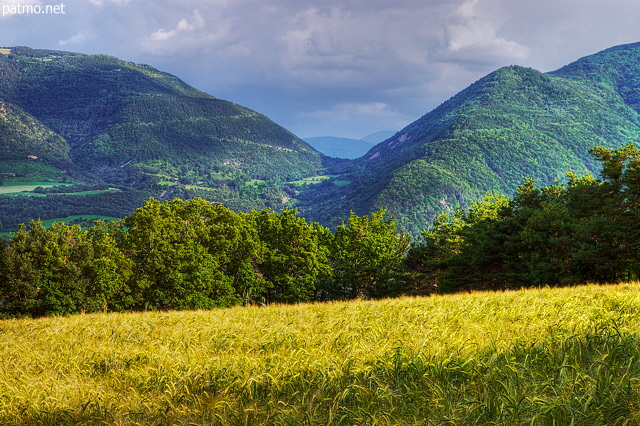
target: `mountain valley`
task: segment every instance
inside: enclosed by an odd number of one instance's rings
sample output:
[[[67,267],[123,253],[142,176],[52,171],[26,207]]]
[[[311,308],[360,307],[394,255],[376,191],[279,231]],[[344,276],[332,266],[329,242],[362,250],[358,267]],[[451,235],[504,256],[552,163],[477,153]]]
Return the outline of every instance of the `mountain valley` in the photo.
[[[361,215],[383,208],[397,218],[400,229],[415,236],[430,226],[438,214],[464,207],[488,193],[511,194],[525,178],[533,178],[542,185],[565,180],[565,172],[571,170],[579,175],[600,173],[588,150],[597,145],[614,148],[640,140],[640,43],[615,47],[586,57],[549,74],[518,66],[504,67],[489,74],[389,138],[371,147],[366,154],[354,159],[330,158],[261,114],[190,87],[176,77],[146,66],[103,55],[90,55],[16,47],[2,50],[0,57],[0,183],[0,231],[13,231],[19,223],[38,218],[47,219],[96,214],[115,217],[127,216],[149,196],[161,199],[200,197],[236,210],[295,207],[307,218],[334,227],[346,219],[351,211]],[[32,190],[11,193],[10,187],[33,183]]]

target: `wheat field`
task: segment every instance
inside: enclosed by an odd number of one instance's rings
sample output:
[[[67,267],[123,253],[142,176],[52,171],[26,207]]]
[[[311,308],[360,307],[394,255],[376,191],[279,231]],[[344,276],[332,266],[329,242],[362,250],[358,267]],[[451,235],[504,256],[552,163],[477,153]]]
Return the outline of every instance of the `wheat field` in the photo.
[[[369,425],[422,424],[638,424],[640,417],[640,283],[617,285],[475,293],[415,298],[256,307],[236,307],[209,311],[102,314],[0,321],[0,424],[57,425],[61,424],[284,425],[365,424]]]

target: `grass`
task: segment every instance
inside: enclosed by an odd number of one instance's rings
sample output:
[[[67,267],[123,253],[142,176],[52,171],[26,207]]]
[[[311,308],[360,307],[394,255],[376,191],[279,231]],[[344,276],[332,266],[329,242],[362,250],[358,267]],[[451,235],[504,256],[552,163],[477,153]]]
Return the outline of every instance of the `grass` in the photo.
[[[330,179],[338,176],[336,175],[318,175],[320,176],[315,176],[301,179],[296,181],[289,182],[290,184],[299,185],[309,185],[318,184]],[[344,180],[333,180],[333,184],[337,186],[344,186],[349,185],[352,181]]]
[[[637,424],[640,418],[640,283],[614,286],[597,286],[383,300],[259,307],[238,307],[210,311],[80,315],[64,318],[25,319],[0,321],[0,424],[284,424],[288,425],[309,424],[582,424],[586,425]]]
[[[72,184],[49,182],[4,182],[3,185],[0,185],[0,195],[4,195],[13,194],[31,191],[38,187],[48,188],[50,187],[64,185],[70,185]]]
[[[184,185],[185,189],[196,190],[205,190],[214,191],[217,189],[204,186],[196,185]]]
[[[54,182],[42,182],[20,181],[8,181],[0,185],[0,195],[24,196],[41,197],[45,197],[47,194],[36,193],[32,192],[35,188],[40,187],[47,188],[55,186],[71,186],[74,184]],[[107,189],[65,193],[65,195],[90,195],[107,192],[119,192],[120,190],[116,188],[109,188]]]
[[[295,181],[288,182],[291,184],[298,185],[304,185],[308,184],[308,185],[321,183],[326,180],[330,179],[331,177],[335,177],[335,175],[317,175],[319,176],[314,176],[305,178]]]
[[[77,192],[65,193],[65,195],[78,195],[82,196],[87,195],[92,195],[109,192],[119,192],[122,190],[115,188],[107,188],[109,189],[95,190]]]
[[[8,55],[11,54],[11,49],[7,48],[0,48],[0,54]]]

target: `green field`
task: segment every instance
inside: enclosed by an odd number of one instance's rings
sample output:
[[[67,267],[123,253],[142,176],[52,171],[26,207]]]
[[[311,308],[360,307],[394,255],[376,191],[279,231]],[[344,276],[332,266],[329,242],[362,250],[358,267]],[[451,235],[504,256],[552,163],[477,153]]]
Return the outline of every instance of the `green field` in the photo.
[[[640,283],[620,285],[478,293],[386,300],[221,309],[209,311],[79,315],[68,317],[0,321],[0,424],[252,424],[299,425],[331,424],[350,425],[442,424],[569,425],[638,424],[640,414]]]
[[[80,195],[82,196],[87,195],[91,195],[108,192],[118,192],[122,190],[115,188],[109,188],[107,189],[100,190],[96,190],[77,192],[69,193],[65,193],[65,195]]]
[[[338,177],[338,175],[319,175],[315,176],[301,179],[296,181],[287,182],[295,185],[309,185],[318,184],[330,179]],[[349,184],[352,182],[345,180],[336,180],[332,182],[337,186],[344,186]]]
[[[32,191],[38,187],[49,188],[49,187],[65,185],[71,185],[65,183],[43,182],[4,182],[4,184],[0,186],[0,195],[6,195],[19,193]]]
[[[28,196],[43,197],[48,194],[44,194],[31,192],[37,187],[48,188],[56,186],[72,186],[72,184],[51,182],[28,182],[13,181],[9,182],[4,182],[4,184],[0,186],[0,195],[23,196]],[[65,195],[89,195],[107,192],[116,192],[121,190],[114,188],[107,189],[65,193]]]
[[[329,179],[335,176],[325,175],[319,175],[317,176],[309,177],[294,181],[288,182],[291,184],[299,185],[312,184],[317,184]]]

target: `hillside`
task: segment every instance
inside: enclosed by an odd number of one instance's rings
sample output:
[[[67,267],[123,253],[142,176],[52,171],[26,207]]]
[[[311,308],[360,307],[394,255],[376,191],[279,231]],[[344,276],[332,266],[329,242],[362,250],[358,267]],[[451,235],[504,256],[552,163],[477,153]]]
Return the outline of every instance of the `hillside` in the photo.
[[[305,210],[311,217],[328,223],[338,221],[343,211],[353,210],[359,214],[385,207],[398,218],[402,228],[414,234],[426,229],[440,212],[453,210],[457,205],[468,206],[471,201],[489,192],[512,194],[513,189],[528,176],[545,185],[556,179],[564,180],[564,170],[572,170],[579,174],[598,171],[587,150],[597,145],[612,148],[640,140],[640,118],[637,110],[640,97],[638,59],[640,55],[640,43],[614,48],[580,60],[555,72],[546,74],[532,69],[515,66],[500,69],[486,76],[399,132],[393,137],[375,146],[364,156],[339,170],[341,181],[351,183],[347,185],[319,188],[307,196]]]
[[[316,175],[323,166],[324,157],[305,142],[259,113],[199,91],[175,77],[148,66],[124,61],[113,57],[15,47],[0,53],[0,183],[42,182],[105,185],[122,189],[143,191],[134,197],[137,208],[141,197],[179,196],[189,198],[196,195],[215,201],[226,202],[238,208],[282,207],[291,196],[267,183],[288,181]],[[14,207],[0,211],[5,223],[14,227],[16,220],[27,222],[35,216],[19,216],[35,202],[14,198],[3,203]],[[79,203],[71,197],[58,197],[55,201],[48,196],[38,200],[39,210],[50,212],[43,219],[56,217],[61,205],[75,206]],[[131,207],[110,210],[123,216],[132,212]],[[132,198],[122,193],[118,204],[129,205]],[[89,207],[77,214],[101,214]],[[256,180],[268,185],[255,185]]]
[[[389,300],[244,307],[186,312],[148,312],[132,314],[98,314],[0,321],[0,424],[394,424],[634,424],[640,420],[636,406],[640,393],[637,377],[640,373],[639,284],[555,289],[533,289],[514,292],[480,293]]]
[[[60,179],[64,174],[63,170],[74,166],[69,156],[69,146],[63,138],[46,127],[39,121],[20,108],[0,98],[0,172],[7,176],[16,174],[27,175],[33,175],[42,174]]]
[[[72,162],[107,182],[116,183],[141,174],[165,173],[174,178],[192,174],[194,180],[204,180],[211,172],[263,179],[275,178],[294,179],[307,175],[321,167],[321,155],[297,137],[258,113],[194,89],[175,77],[145,65],[135,64],[104,55],[92,55],[14,48],[10,55],[0,55],[0,74],[7,76],[0,93],[5,102],[21,108],[57,135],[58,148],[62,153],[66,149]],[[52,149],[50,140],[41,140],[41,148],[31,147],[34,156]],[[11,150],[4,139],[0,151]]]

